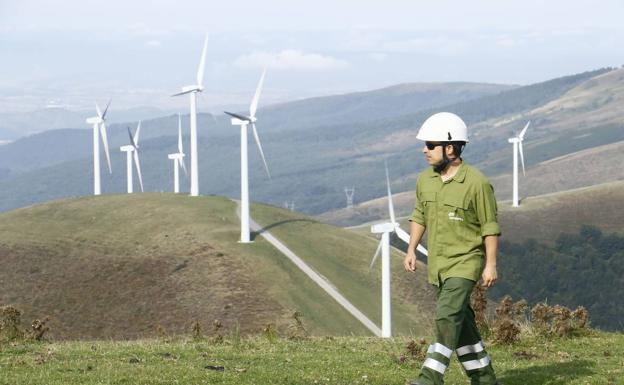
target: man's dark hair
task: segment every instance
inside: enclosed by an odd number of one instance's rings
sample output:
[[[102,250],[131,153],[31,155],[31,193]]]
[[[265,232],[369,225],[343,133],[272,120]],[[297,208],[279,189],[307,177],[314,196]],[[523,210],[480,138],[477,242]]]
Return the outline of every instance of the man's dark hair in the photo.
[[[453,146],[453,150],[456,157],[460,157],[465,147],[466,143],[467,142],[461,141],[453,141],[445,143]]]

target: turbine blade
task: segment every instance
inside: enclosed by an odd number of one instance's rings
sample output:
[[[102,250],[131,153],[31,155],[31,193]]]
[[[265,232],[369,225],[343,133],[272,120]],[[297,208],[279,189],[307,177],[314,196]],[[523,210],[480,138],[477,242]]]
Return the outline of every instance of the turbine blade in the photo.
[[[260,152],[265,169],[269,178],[270,179],[272,178],[271,177],[262,148],[258,134],[254,123],[252,123],[252,128],[256,143]]]
[[[187,94],[193,92],[197,91],[194,89],[192,90],[184,91],[177,93],[171,95],[171,97],[173,97]]]
[[[247,121],[250,122],[251,120],[250,118],[245,116],[234,113],[229,112],[225,111],[223,112],[226,113],[226,114],[243,121]]]
[[[393,204],[389,178],[389,174],[387,164],[387,162],[385,162],[385,168],[387,185],[388,201],[388,205],[391,222],[394,223],[396,222]]]
[[[139,121],[138,124],[137,129],[134,136],[134,143],[137,148],[138,146],[139,139],[141,126],[141,121]]]
[[[523,171],[523,175],[525,176],[525,168],[523,152],[523,148],[522,139],[518,144],[520,157]]]
[[[99,106],[96,100],[95,105],[97,114],[99,118],[102,118],[102,114]]]
[[[112,171],[110,159],[109,149],[107,137],[106,127],[104,122],[102,122],[100,126],[100,133],[103,143],[108,165],[109,171],[112,175]]]
[[[521,132],[518,137],[519,137],[520,140],[523,140],[525,134],[531,122],[532,121],[528,121],[527,123]]]
[[[181,116],[178,112],[178,147],[179,153],[183,153],[182,133],[181,119]]]
[[[259,82],[254,96],[252,102],[250,106],[250,117],[254,118],[257,110],[258,103],[262,88],[266,71],[266,67],[263,72]]]
[[[109,108],[111,101],[111,100],[110,98],[103,113],[101,117],[103,119],[105,119],[105,117]]]
[[[131,131],[129,127],[127,127],[128,135],[129,135],[130,143],[136,150],[137,147],[135,143],[134,144],[134,139],[132,135]]]
[[[197,74],[197,85],[202,86],[203,79],[204,75],[205,63],[206,52],[208,39],[208,34],[206,34],[201,57],[199,66]]]
[[[369,270],[371,270],[374,264],[380,253],[382,246],[383,241],[380,241],[377,248],[373,258],[369,266]]]
[[[138,151],[136,148],[135,149],[133,152],[133,156],[139,179],[140,184],[141,192],[144,192],[143,186],[141,169],[139,160]]]
[[[184,172],[186,177],[188,177],[188,173],[184,162],[183,158],[179,158],[178,160],[180,165],[182,168]]]
[[[401,240],[407,244],[409,244],[410,240],[410,234],[398,226],[395,229],[395,231],[397,235]]]

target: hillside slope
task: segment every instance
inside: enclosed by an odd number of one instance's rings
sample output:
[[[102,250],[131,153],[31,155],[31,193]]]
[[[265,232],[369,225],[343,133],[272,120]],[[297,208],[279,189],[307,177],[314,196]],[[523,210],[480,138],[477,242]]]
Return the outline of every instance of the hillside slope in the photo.
[[[203,330],[211,330],[212,320],[219,319],[227,332],[239,327],[242,333],[256,333],[272,322],[282,330],[292,323],[291,315],[295,310],[302,311],[305,325],[312,334],[346,334],[369,335],[367,330],[261,238],[247,245],[237,243],[239,230],[234,203],[224,198],[214,197],[192,198],[170,194],[125,194],[57,201],[0,214],[0,304],[12,304],[25,311],[24,320],[47,315],[52,316],[53,336],[59,338],[134,338],[154,335],[157,324],[170,333],[187,332],[194,321],[199,321]],[[374,241],[284,210],[263,206],[253,206],[253,216],[258,222],[271,227],[271,231],[329,280],[354,304],[375,322],[380,323],[380,283],[378,269],[369,274],[367,264],[377,245]],[[433,300],[421,274],[415,276],[405,274],[394,281],[394,333],[423,332],[423,314],[429,313]],[[400,272],[401,259],[395,256],[393,270]]]
[[[516,88],[518,86],[476,83],[459,83],[409,83],[368,91],[312,98],[267,106],[260,105],[258,113],[263,133],[295,131],[315,127],[390,117],[425,109],[470,100]],[[15,140],[0,149],[0,164],[14,173],[54,165],[63,161],[82,158],[92,152],[90,139],[91,131],[84,120],[94,113],[90,111],[75,112],[59,109],[48,109],[29,113],[9,114],[0,114],[0,140],[7,139]],[[127,126],[136,127],[137,115],[142,119],[142,140],[177,135],[177,115],[154,114],[159,110],[140,109],[116,112],[114,102],[108,115],[108,135],[112,150],[127,143]],[[206,113],[198,113],[198,135],[204,137],[231,136],[233,132],[228,115],[212,116]],[[183,110],[182,119],[183,127],[189,127],[188,112]],[[14,134],[4,137],[2,126],[11,128]],[[42,132],[29,136],[33,131]],[[67,131],[68,126],[75,129]]]
[[[624,233],[624,221],[622,217],[622,207],[624,207],[624,180],[620,180],[576,189],[530,197],[522,200],[520,207],[516,208],[511,207],[510,201],[499,202],[499,221],[505,237],[511,237],[517,242],[530,238],[540,241],[552,241],[561,233],[575,233],[581,225],[591,225],[599,228],[606,232]],[[367,224],[362,222],[374,221],[387,216],[387,198],[380,198],[357,206],[353,209],[344,209],[316,217],[317,219],[338,225],[350,225],[359,222],[358,226],[365,234]],[[395,210],[403,216],[404,228],[408,228],[407,217],[413,208],[414,193],[406,192],[393,195]]]
[[[458,112],[471,125],[489,119],[505,119],[545,105],[587,80],[610,71],[606,68],[496,92],[497,86],[456,83],[449,85],[417,85],[397,86],[382,90],[303,101],[259,110],[258,128],[265,153],[274,178],[267,184],[256,148],[250,148],[250,175],[256,200],[279,206],[286,200],[294,201],[299,210],[309,213],[319,213],[339,207],[344,203],[344,186],[357,186],[356,201],[363,201],[382,195],[385,189],[383,167],[379,167],[381,160],[388,159],[399,191],[410,189],[413,185],[408,176],[425,163],[419,153],[422,146],[415,138],[417,127],[433,112],[442,109]],[[29,170],[15,157],[4,157],[9,171],[0,171],[0,211],[47,200],[90,193],[92,159],[78,156],[72,160]],[[200,189],[201,193],[238,197],[239,179],[231,177],[238,171],[240,140],[227,119],[220,117],[215,122],[210,115],[199,115],[199,147]],[[171,116],[143,123],[140,145],[146,191],[171,191],[171,165],[166,156],[176,148],[176,117]],[[125,188],[124,157],[117,146],[128,143],[126,125],[110,125],[109,132],[113,162],[113,175],[101,183],[104,192],[123,192]],[[497,161],[508,158],[506,152],[496,152],[509,133],[504,130],[484,128],[480,131],[486,139],[477,141],[467,149],[467,156],[476,163],[491,160],[499,173]],[[23,153],[43,155],[50,152],[50,159],[68,159],[58,153],[84,154],[90,152],[91,142],[85,140],[80,151],[63,143],[48,141],[47,146],[34,147]],[[475,100],[471,88],[487,90],[487,94]],[[551,156],[565,155],[569,149],[563,146]],[[14,144],[0,147],[0,158]],[[14,171],[18,164],[23,172]],[[538,157],[531,155],[532,162]]]

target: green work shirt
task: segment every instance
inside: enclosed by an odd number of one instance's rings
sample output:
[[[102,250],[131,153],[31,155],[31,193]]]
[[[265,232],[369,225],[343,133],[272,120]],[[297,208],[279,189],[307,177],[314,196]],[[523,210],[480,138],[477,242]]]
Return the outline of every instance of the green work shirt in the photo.
[[[486,177],[477,169],[463,162],[453,178],[443,182],[440,175],[431,167],[419,174],[416,185],[416,202],[410,220],[426,227],[428,235],[427,241],[428,257],[428,281],[435,285],[439,285],[439,276],[443,282],[450,277],[459,277],[476,281],[480,279],[485,263],[485,248],[483,238],[488,235],[501,235],[500,228],[497,222],[497,207],[493,188]]]

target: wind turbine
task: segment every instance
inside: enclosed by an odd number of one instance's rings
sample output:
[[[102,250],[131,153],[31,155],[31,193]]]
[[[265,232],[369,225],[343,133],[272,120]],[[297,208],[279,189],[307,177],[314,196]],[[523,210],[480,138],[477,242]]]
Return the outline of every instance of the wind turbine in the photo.
[[[181,124],[181,118],[179,113],[178,116],[178,152],[176,153],[168,154],[168,158],[173,160],[174,174],[174,192],[179,194],[179,166],[181,166],[186,176],[188,176],[187,170],[183,159],[185,155],[183,151],[182,137]]]
[[[513,188],[512,207],[519,207],[518,186],[518,152],[520,153],[521,163],[522,163],[523,175],[525,175],[525,168],[523,152],[523,147],[522,143],[526,132],[530,124],[530,120],[525,126],[518,136],[508,139],[508,142],[513,144]]]
[[[196,84],[182,87],[182,91],[171,96],[177,96],[186,94],[190,94],[190,120],[191,152],[190,156],[191,160],[190,165],[191,177],[190,196],[199,196],[198,179],[198,165],[197,142],[197,126],[196,113],[197,93],[203,91],[203,80],[205,64],[205,58],[208,39],[208,35],[206,35],[196,79]]]
[[[382,318],[381,337],[386,338],[391,337],[391,293],[390,289],[391,285],[390,262],[390,233],[395,232],[400,239],[409,244],[410,235],[400,227],[399,223],[396,222],[394,211],[387,164],[385,168],[387,185],[388,201],[388,206],[390,218],[390,222],[378,224],[371,226],[371,233],[382,234],[381,240],[378,245],[377,249],[369,267],[370,271],[381,251],[382,259]],[[416,249],[425,255],[428,255],[427,250],[419,244]]]
[[[95,104],[97,116],[86,119],[86,122],[93,125],[93,150],[94,180],[94,195],[101,195],[100,167],[99,142],[99,136],[101,136],[104,147],[106,157],[109,171],[109,173],[112,173],[107,137],[105,122],[105,118],[110,104],[110,99],[103,113],[101,111],[97,102]]]
[[[138,144],[140,132],[141,125],[141,121],[139,121],[136,132],[135,132],[134,136],[130,133],[130,129],[128,126],[128,132],[130,139],[131,144],[129,145],[121,146],[120,149],[122,152],[126,152],[127,164],[127,192],[132,194],[133,190],[133,174],[132,159],[134,159],[135,166],[137,170],[138,175],[140,184],[141,192],[143,192],[143,186],[142,177],[138,154],[139,150]]]
[[[241,234],[240,243],[250,243],[249,215],[249,198],[248,175],[247,127],[251,124],[254,137],[264,164],[265,169],[270,180],[271,177],[269,171],[256,128],[255,123],[257,120],[255,116],[262,87],[266,71],[265,69],[260,79],[254,96],[250,105],[249,116],[241,115],[225,111],[224,112],[232,117],[231,121],[232,125],[240,125],[241,139]]]

